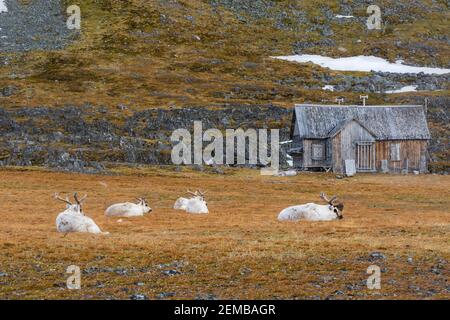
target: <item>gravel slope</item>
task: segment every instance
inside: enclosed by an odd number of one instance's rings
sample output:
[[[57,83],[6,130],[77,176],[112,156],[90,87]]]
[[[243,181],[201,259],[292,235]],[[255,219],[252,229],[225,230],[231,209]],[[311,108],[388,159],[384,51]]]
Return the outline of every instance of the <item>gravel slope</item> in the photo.
[[[25,5],[21,4],[16,0],[5,0],[7,12],[0,12],[0,52],[18,52],[34,50],[47,50],[64,48],[70,41],[74,33],[66,27],[66,18],[63,14],[64,10],[58,0],[36,0]]]

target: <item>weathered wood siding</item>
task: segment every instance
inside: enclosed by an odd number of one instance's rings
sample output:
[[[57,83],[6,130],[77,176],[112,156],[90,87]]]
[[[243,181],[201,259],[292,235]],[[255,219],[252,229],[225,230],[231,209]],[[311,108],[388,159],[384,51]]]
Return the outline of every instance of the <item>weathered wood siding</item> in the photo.
[[[415,170],[422,172],[426,171],[427,147],[427,140],[394,140],[392,141],[376,141],[375,144],[376,170],[381,171],[381,160],[387,160],[389,172],[395,173],[399,173],[406,168],[406,161],[408,172]],[[344,148],[349,148],[349,141],[342,141],[342,133],[338,133],[331,141],[333,171],[337,173],[344,173],[344,159],[354,159],[356,152],[353,157],[345,158],[342,156]],[[393,144],[397,142],[400,146],[400,161],[391,161],[391,144]],[[356,145],[356,141],[352,144]]]
[[[293,165],[295,168],[299,168],[303,167],[303,152],[293,152],[295,153],[290,153],[293,159]],[[299,136],[298,135],[294,135],[292,138],[291,148],[299,149],[303,148],[303,140],[299,138]]]
[[[342,160],[351,159],[355,160],[356,150],[356,143],[363,141],[370,141],[374,142],[375,140],[372,134],[368,132],[365,128],[355,121],[351,121],[348,125],[343,128],[340,133],[341,135],[341,156]]]
[[[294,156],[295,166],[306,168],[318,168],[331,166],[336,173],[344,173],[344,159],[355,159],[356,155],[356,143],[359,141],[373,141],[373,137],[367,132],[356,130],[350,127],[349,130],[343,130],[329,140],[319,139],[307,139],[303,140],[303,154]],[[389,172],[398,173],[407,168],[409,172],[416,170],[422,172],[426,172],[427,160],[427,140],[393,140],[391,141],[375,141],[375,163],[376,171],[381,172],[381,160],[387,160]],[[320,161],[312,159],[312,143],[324,143],[325,156],[324,160]],[[391,144],[399,144],[400,157],[398,162],[391,159]]]
[[[333,171],[335,172],[342,173],[344,170],[344,161],[350,159],[356,160],[356,143],[364,141],[367,142],[375,142],[375,139],[371,133],[369,132],[356,121],[351,121],[338,133],[331,139]]]
[[[394,140],[390,141],[376,141],[376,166],[377,170],[381,170],[381,160],[388,160],[388,167],[390,172],[400,172],[404,169],[406,169],[406,160],[408,160],[408,171],[416,170],[419,171],[424,171],[423,164],[421,168],[421,162],[426,161],[427,144],[427,140]],[[400,146],[400,161],[391,161],[391,144],[393,144],[397,142]]]
[[[303,157],[300,153],[299,155],[292,155],[293,160],[293,164],[294,168],[301,168],[303,165]]]
[[[331,165],[331,155],[328,151],[327,144],[327,140],[323,139],[304,139],[303,142],[303,168],[319,168],[329,166]],[[312,159],[312,144],[323,144],[323,149],[325,153],[323,160],[316,160]]]
[[[344,165],[341,154],[341,133],[339,132],[338,134],[331,139],[331,145],[332,159],[333,171],[337,173],[342,173],[344,170]]]

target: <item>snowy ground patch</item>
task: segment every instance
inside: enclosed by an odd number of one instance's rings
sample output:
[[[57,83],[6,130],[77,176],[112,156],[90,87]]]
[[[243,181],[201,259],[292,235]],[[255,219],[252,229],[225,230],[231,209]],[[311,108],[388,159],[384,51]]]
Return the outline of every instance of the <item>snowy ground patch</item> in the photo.
[[[350,19],[355,17],[351,15],[350,15],[337,15],[334,17],[341,19]]]
[[[415,85],[410,85],[401,88],[397,90],[394,90],[386,91],[387,94],[399,93],[412,92],[416,92],[417,90],[417,86]]]
[[[7,6],[6,5],[5,0],[0,0],[0,13],[7,12],[8,12]]]
[[[310,62],[333,70],[342,71],[358,71],[369,72],[374,71],[379,72],[402,73],[420,73],[422,72],[426,74],[443,74],[450,73],[450,69],[422,67],[420,67],[405,65],[399,60],[392,64],[385,59],[373,56],[359,56],[340,58],[333,58],[316,55],[293,55],[291,56],[284,56],[272,57],[274,58],[293,62],[304,63]]]
[[[333,85],[324,85],[326,86],[322,87],[322,90],[328,91],[332,91],[333,92],[335,88]]]

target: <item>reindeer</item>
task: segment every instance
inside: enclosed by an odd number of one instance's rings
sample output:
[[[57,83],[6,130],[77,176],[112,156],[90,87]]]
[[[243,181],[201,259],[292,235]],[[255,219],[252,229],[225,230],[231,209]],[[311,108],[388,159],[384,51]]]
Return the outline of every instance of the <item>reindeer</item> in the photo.
[[[344,209],[344,205],[342,201],[337,201],[337,196],[333,196],[330,200],[323,192],[320,195],[321,199],[328,203],[328,205],[318,205],[314,203],[310,203],[302,205],[294,206],[285,209],[281,211],[278,217],[279,221],[291,220],[324,221],[329,221],[339,219],[343,219],[342,213]]]
[[[181,197],[177,199],[173,207],[174,209],[179,210],[186,210],[187,206],[187,204],[189,201],[189,199],[182,197]]]
[[[137,198],[138,203],[132,203],[130,202],[114,204],[107,208],[104,214],[108,216],[123,217],[129,217],[142,216],[152,211],[152,210],[148,204],[147,200],[143,198]]]
[[[209,213],[205,199],[205,192],[198,190],[194,192],[188,190],[187,192],[193,196],[189,199],[181,197],[177,199],[174,205],[174,209],[183,210],[189,213],[194,214],[205,214]]]
[[[93,220],[85,215],[83,211],[83,203],[86,199],[87,195],[80,199],[78,199],[77,193],[74,193],[75,204],[71,203],[68,196],[64,199],[55,193],[54,198],[67,204],[66,210],[62,212],[58,215],[56,219],[56,223],[57,231],[65,234],[65,236],[69,233],[73,232],[77,232],[99,234],[105,235],[110,233],[108,232],[102,232]]]

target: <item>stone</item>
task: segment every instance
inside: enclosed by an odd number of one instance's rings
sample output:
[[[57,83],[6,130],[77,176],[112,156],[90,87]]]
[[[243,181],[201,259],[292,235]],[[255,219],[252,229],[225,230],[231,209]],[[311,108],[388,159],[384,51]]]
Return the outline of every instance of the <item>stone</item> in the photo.
[[[130,296],[130,299],[133,300],[146,300],[148,299],[147,296],[146,296],[143,294],[134,294]]]
[[[213,173],[220,174],[222,175],[225,174],[224,170],[218,166],[214,166],[212,170]]]
[[[379,260],[385,260],[386,258],[386,256],[380,252],[372,252],[371,254],[370,252],[369,259],[370,261]]]
[[[1,95],[5,97],[9,97],[15,94],[15,93],[18,89],[17,87],[10,85],[5,87],[1,90]]]
[[[157,300],[158,299],[165,299],[170,298],[175,296],[175,293],[173,292],[162,292],[156,295]]]
[[[384,173],[388,173],[389,171],[388,164],[388,160],[383,159],[382,161],[381,159],[381,172]]]
[[[351,177],[355,175],[356,173],[356,167],[355,160],[353,159],[346,159],[345,162],[345,172],[346,176]]]
[[[213,294],[201,294],[197,295],[195,299],[198,300],[218,300],[217,296],[216,296]]]
[[[167,276],[172,276],[181,274],[181,272],[177,270],[162,270],[161,273]]]

